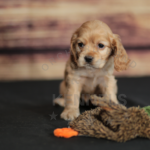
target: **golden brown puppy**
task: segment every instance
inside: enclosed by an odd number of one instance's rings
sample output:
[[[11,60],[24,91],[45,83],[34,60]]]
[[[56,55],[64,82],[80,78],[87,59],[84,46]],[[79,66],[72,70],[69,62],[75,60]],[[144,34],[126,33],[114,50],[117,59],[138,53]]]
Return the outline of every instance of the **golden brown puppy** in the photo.
[[[126,70],[130,61],[124,48],[118,36],[118,35],[112,33],[111,29],[104,23],[98,20],[88,21],[83,24],[76,30],[72,36],[71,41],[71,51],[70,58],[67,63],[66,66],[64,79],[60,85],[60,94],[64,97],[55,99],[54,103],[65,107],[60,117],[66,120],[71,120],[75,118],[80,114],[79,107],[80,97],[86,101],[89,100],[89,94],[98,94],[96,95],[102,94],[103,97],[109,98],[116,103],[118,103],[116,95],[117,93],[117,88],[116,81],[113,74],[114,68],[118,71]]]

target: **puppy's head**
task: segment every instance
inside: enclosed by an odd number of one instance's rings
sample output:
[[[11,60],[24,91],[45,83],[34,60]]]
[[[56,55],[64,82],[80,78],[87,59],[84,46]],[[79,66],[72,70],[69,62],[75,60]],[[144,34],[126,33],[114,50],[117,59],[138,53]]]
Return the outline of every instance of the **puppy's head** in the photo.
[[[79,67],[92,68],[103,68],[106,63],[110,58],[110,57],[114,57],[114,62],[115,68],[118,72],[119,71],[127,69],[127,67],[130,61],[125,50],[122,45],[118,35],[112,33],[112,32],[108,26],[104,23],[98,20],[93,20],[95,21],[90,21],[86,22],[79,27],[74,33],[72,36],[71,41],[71,60],[75,65]]]

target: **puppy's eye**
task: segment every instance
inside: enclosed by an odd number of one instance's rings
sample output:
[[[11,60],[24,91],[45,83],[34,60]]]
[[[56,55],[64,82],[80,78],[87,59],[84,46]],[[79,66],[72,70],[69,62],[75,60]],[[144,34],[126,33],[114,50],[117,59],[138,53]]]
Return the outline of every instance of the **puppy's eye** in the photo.
[[[78,44],[79,47],[83,47],[85,45],[81,42],[79,43]]]
[[[105,47],[104,45],[100,43],[99,45],[98,43],[98,47],[101,48],[101,49]]]

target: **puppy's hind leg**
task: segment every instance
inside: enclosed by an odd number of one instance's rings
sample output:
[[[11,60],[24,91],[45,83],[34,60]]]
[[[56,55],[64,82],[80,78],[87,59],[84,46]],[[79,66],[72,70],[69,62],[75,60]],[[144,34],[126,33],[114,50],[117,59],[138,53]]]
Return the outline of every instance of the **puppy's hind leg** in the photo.
[[[53,101],[55,105],[56,104],[61,106],[64,107],[65,107],[65,101],[64,97],[66,86],[65,87],[65,83],[63,80],[60,85],[60,93],[62,97],[57,98]]]
[[[57,98],[53,101],[54,103],[54,104],[64,107],[65,107],[65,99],[63,98]]]

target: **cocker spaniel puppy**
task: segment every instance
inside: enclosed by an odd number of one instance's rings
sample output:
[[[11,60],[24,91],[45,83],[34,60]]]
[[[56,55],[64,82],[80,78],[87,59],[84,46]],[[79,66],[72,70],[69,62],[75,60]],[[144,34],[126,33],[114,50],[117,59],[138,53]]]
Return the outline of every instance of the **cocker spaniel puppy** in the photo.
[[[98,20],[88,21],[82,24],[73,34],[71,40],[71,51],[69,60],[67,62],[65,71],[64,78],[60,85],[60,93],[62,96],[62,98],[58,98],[54,100],[54,103],[62,106],[65,108],[61,114],[61,118],[68,120],[72,120],[77,117],[80,113],[79,109],[80,97],[86,102],[88,101],[91,94],[95,94],[101,96],[105,98],[106,97],[110,99],[116,103],[119,103],[116,96],[117,92],[117,88],[116,81],[113,74],[114,69],[118,71],[126,70],[128,66],[130,61],[124,48],[118,35],[112,33],[111,29],[104,23]]]

